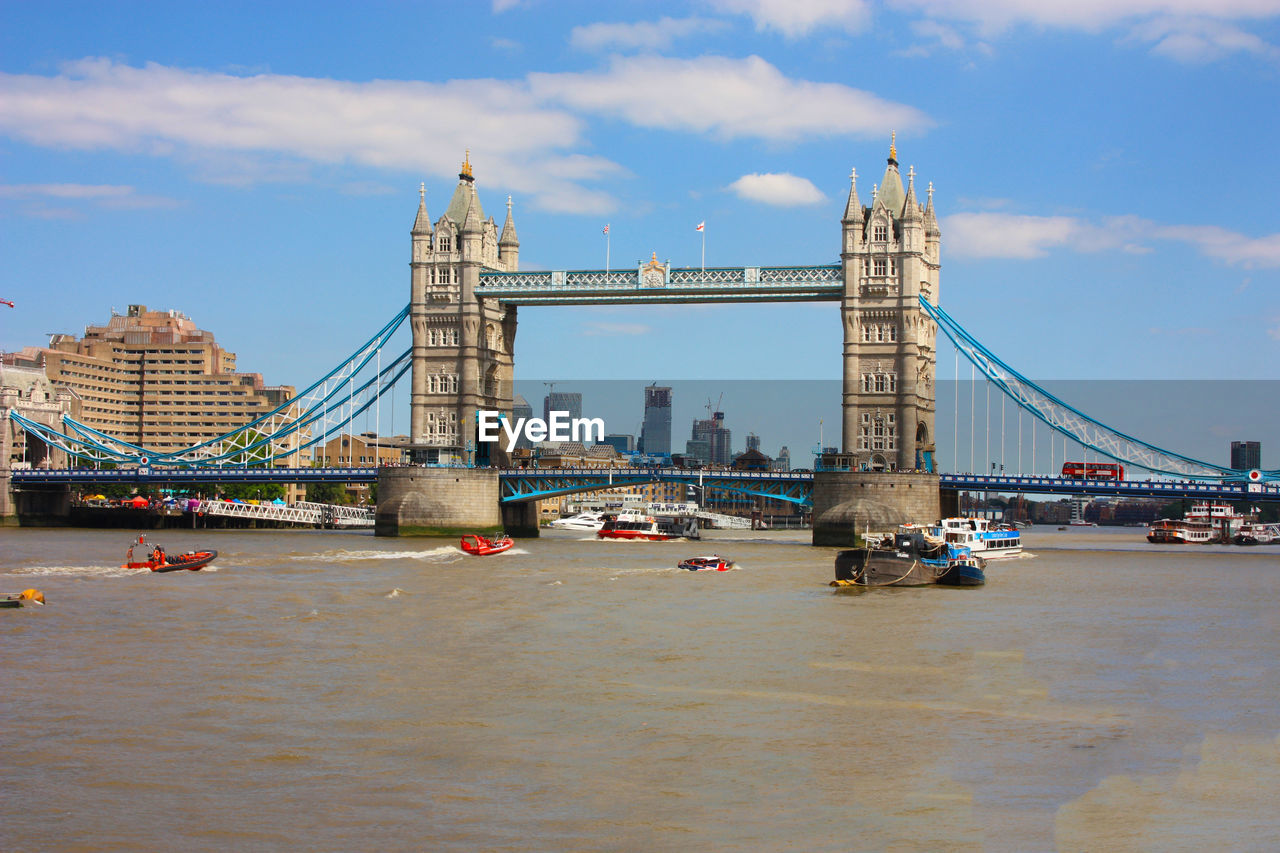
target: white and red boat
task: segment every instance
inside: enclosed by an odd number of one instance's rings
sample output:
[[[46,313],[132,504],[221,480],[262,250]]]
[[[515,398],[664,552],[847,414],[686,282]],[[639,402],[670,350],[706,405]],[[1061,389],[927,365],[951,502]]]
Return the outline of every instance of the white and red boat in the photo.
[[[1210,523],[1203,521],[1192,521],[1184,519],[1163,519],[1152,522],[1148,530],[1147,537],[1149,542],[1157,544],[1205,544],[1213,541],[1213,528]]]
[[[461,539],[460,547],[464,552],[475,555],[483,556],[501,553],[507,551],[515,544],[510,536],[504,535],[491,539],[475,534],[466,534]]]
[[[625,512],[606,522],[596,534],[598,538],[607,539],[662,541],[682,538],[689,539],[699,539],[697,517],[689,515],[653,515]]]

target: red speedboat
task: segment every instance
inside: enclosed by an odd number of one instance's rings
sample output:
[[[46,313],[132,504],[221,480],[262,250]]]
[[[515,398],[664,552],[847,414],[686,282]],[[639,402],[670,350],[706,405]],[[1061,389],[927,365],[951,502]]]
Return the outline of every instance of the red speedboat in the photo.
[[[501,553],[510,549],[515,543],[510,536],[502,535],[494,539],[490,539],[476,534],[467,534],[462,537],[460,546],[463,551],[470,554],[483,556]]]
[[[733,567],[734,563],[723,558],[718,555],[688,558],[678,563],[678,568],[693,571],[727,571]]]
[[[144,535],[140,535],[135,543],[130,546],[125,564],[121,568],[138,569],[146,568],[154,572],[168,572],[182,570],[195,571],[201,569],[217,557],[217,550],[212,550],[188,552],[174,556],[168,555],[163,547],[157,545],[151,546],[149,551]],[[146,559],[135,561],[135,549],[141,546]]]

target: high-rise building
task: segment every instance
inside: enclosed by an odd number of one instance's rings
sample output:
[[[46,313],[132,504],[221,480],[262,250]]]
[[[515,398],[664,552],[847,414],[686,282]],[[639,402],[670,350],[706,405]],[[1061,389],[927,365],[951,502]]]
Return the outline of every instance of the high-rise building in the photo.
[[[236,356],[216,343],[212,333],[198,328],[191,319],[176,311],[148,311],[144,305],[129,305],[126,315],[113,314],[106,325],[86,327],[83,339],[65,333],[52,335],[49,348],[41,351],[49,380],[57,386],[68,388],[80,398],[80,422],[113,437],[158,452],[178,451],[220,437],[292,399],[295,389],[291,386],[266,386],[260,373],[236,373]]]
[[[552,392],[544,397],[543,416],[544,420],[550,422],[550,413],[554,411],[567,412],[570,419],[580,419],[582,415],[582,394],[575,392]]]
[[[693,420],[692,438],[687,447],[687,455],[700,459],[710,465],[727,466],[732,462],[731,439],[731,431],[724,427],[724,413],[716,411],[709,419]],[[706,448],[704,453],[702,447],[703,443]]]
[[[658,386],[654,383],[644,389],[644,419],[638,448],[640,452],[651,455],[671,455],[671,423],[672,389],[668,386]]]
[[[1239,470],[1261,469],[1260,441],[1232,441],[1230,447],[1230,467]]]
[[[785,472],[790,471],[791,467],[789,450],[787,446],[782,446],[777,456],[774,461],[774,469]]]
[[[746,450],[749,451],[753,450],[760,451],[761,447],[761,439],[756,433],[748,433],[746,440]]]

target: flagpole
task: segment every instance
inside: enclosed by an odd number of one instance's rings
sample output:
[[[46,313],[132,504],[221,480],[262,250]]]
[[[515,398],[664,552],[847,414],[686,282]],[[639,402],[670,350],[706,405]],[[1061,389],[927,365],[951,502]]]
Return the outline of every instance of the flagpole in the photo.
[[[610,269],[610,241],[611,237],[609,224],[607,223],[604,229],[604,234],[606,237],[606,274],[608,274]]]
[[[705,229],[700,232],[702,236],[701,245],[701,271],[705,274]]]

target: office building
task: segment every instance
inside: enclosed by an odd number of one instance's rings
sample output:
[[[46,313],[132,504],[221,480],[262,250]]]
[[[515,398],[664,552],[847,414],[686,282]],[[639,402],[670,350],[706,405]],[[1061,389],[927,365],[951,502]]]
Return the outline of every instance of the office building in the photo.
[[[571,420],[582,418],[582,394],[575,392],[551,392],[544,398],[543,419],[550,423],[550,415],[551,411],[566,412]]]

